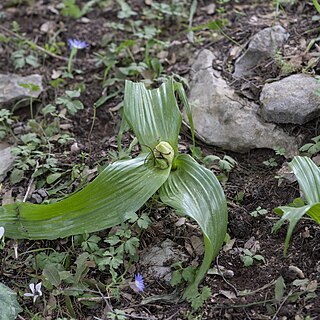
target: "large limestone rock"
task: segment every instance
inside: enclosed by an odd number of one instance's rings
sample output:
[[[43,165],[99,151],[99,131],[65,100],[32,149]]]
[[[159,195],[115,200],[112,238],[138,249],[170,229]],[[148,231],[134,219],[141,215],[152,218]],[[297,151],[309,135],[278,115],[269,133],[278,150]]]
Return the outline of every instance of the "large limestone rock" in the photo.
[[[214,56],[209,50],[203,50],[199,55],[192,68],[194,72],[189,100],[193,108],[193,117],[196,131],[204,142],[228,150],[239,152],[246,152],[251,149],[258,148],[267,148],[284,147],[290,155],[297,153],[297,145],[295,139],[289,136],[282,130],[273,124],[263,122],[257,114],[258,106],[240,98],[221,76],[219,72],[215,70],[211,67]]]
[[[0,74],[0,107],[1,107],[22,99],[31,97],[33,98],[37,98],[43,90],[42,83],[42,76],[35,74],[23,77],[18,75],[12,74]],[[23,88],[20,84],[32,84],[36,85],[40,89],[32,91],[27,88]]]
[[[301,125],[320,116],[320,97],[317,93],[320,88],[320,83],[314,77],[303,74],[296,74],[272,83],[265,84],[260,95],[260,100],[262,104],[260,111],[261,116],[267,121],[278,123],[292,123]]]
[[[242,77],[254,74],[254,68],[258,66],[262,62],[266,59],[274,56],[278,49],[281,48],[285,41],[288,39],[289,35],[285,29],[282,26],[279,25],[267,28],[262,30],[253,36],[249,43],[248,47],[244,54],[237,59],[235,63],[234,77]]]

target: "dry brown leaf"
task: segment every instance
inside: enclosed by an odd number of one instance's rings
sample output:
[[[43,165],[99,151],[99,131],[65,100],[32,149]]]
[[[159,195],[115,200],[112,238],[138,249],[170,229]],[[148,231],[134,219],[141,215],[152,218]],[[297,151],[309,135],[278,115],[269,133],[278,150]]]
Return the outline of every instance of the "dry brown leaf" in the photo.
[[[234,238],[235,239],[231,239],[228,243],[223,246],[223,251],[226,252],[232,249],[236,239]]]
[[[186,218],[182,217],[180,218],[179,218],[177,222],[175,224],[176,227],[179,227],[185,224],[186,222]]]
[[[215,3],[212,3],[206,6],[201,8],[201,11],[205,11],[208,15],[213,15],[215,13],[216,7]]]
[[[225,290],[220,290],[219,293],[220,294],[224,296],[230,300],[235,299],[236,297],[235,293],[231,291]]]
[[[7,191],[6,190],[2,197],[2,205],[5,205],[14,203],[14,198],[12,196],[12,189],[11,189]]]
[[[193,248],[197,255],[203,255],[204,251],[204,247],[202,239],[199,238],[199,237],[192,235],[194,236],[191,236],[190,240]]]

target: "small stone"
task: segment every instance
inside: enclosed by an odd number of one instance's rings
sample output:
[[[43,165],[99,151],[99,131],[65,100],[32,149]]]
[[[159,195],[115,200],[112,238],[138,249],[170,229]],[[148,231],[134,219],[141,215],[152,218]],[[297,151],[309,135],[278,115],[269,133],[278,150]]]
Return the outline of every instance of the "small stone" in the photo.
[[[80,148],[77,142],[75,142],[71,145],[70,150],[71,154],[75,154],[79,152],[80,150]]]
[[[201,8],[201,11],[205,11],[208,15],[213,15],[215,13],[216,7],[215,3],[212,3],[206,6]]]
[[[305,277],[305,276],[302,270],[299,268],[295,266],[291,265],[290,267],[289,265],[289,270],[295,273],[300,279],[304,279]]]
[[[291,184],[292,183],[296,181],[296,178],[292,170],[289,166],[288,162],[284,162],[282,166],[277,172],[277,176],[280,179],[284,180]]]
[[[277,123],[292,123],[301,125],[320,116],[320,97],[318,93],[320,86],[319,82],[314,77],[303,74],[295,74],[278,81],[264,85],[260,97],[262,105],[260,109],[260,115],[265,121]]]
[[[41,25],[40,30],[41,32],[46,33],[53,33],[56,25],[57,24],[53,21],[47,21]]]
[[[48,199],[49,195],[47,191],[45,189],[41,188],[41,189],[36,190],[32,193],[30,201],[32,203],[40,204],[41,203],[45,200]]]
[[[85,17],[81,17],[80,20],[81,23],[86,24],[90,23],[91,20],[89,18]]]

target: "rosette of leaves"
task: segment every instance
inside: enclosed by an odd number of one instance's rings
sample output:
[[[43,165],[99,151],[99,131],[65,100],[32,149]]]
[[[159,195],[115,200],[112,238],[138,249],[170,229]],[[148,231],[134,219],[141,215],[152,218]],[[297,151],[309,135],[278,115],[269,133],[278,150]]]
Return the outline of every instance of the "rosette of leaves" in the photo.
[[[190,298],[198,290],[198,285],[205,275],[212,261],[218,253],[223,243],[227,226],[227,208],[225,195],[218,181],[212,172],[198,164],[190,155],[178,153],[178,137],[182,121],[182,116],[176,102],[175,91],[179,92],[183,101],[187,105],[187,101],[179,83],[174,83],[172,78],[155,90],[149,90],[141,83],[126,82],[123,114],[125,122],[131,127],[141,146],[141,154],[133,159],[116,161],[107,166],[97,178],[80,191],[58,202],[47,205],[38,205],[27,203],[17,203],[0,207],[0,225],[4,225],[6,232],[6,237],[34,239],[52,239],[101,230],[122,223],[130,213],[137,211],[158,190],[162,202],[174,208],[178,214],[189,216],[199,224],[204,236],[205,251],[203,263],[197,271],[194,282],[188,287],[185,293],[185,297]]]
[[[281,219],[273,226],[273,231],[277,231],[283,224],[287,220],[289,224],[284,247],[284,256],[286,254],[293,231],[298,222],[305,214],[319,224],[320,224],[320,168],[308,157],[295,156],[290,164],[299,184],[300,189],[303,195],[304,199],[299,198],[291,204],[287,206],[281,206],[275,209],[275,212],[281,215]]]

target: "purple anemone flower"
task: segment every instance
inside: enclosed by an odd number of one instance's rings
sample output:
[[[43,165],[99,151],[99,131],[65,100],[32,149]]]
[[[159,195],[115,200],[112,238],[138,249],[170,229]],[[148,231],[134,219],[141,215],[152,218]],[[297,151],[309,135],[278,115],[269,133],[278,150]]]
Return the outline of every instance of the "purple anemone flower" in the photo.
[[[70,50],[72,50],[72,48],[81,49],[83,49],[89,46],[89,44],[83,41],[82,41],[75,39],[68,38],[68,42],[70,47]]]
[[[142,275],[138,273],[135,277],[134,280],[134,284],[138,291],[142,292],[142,290],[143,292],[145,287],[144,284],[143,276]]]

